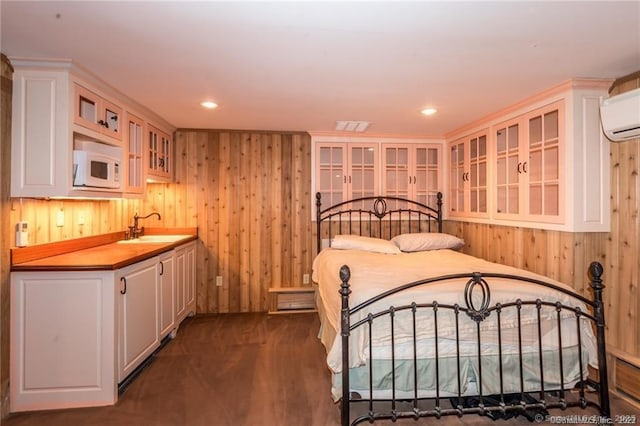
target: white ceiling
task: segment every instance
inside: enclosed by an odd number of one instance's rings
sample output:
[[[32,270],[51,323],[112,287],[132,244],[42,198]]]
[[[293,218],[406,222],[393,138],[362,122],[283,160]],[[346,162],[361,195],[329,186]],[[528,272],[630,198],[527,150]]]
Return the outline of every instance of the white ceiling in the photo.
[[[370,120],[369,134],[441,136],[463,125],[570,78],[616,78],[640,70],[640,1],[612,2],[394,2],[312,2],[177,2],[47,1],[0,1],[2,53],[8,56],[70,58],[180,128],[331,131],[339,120]],[[198,104],[207,97],[221,105],[214,111],[203,110]],[[428,105],[440,110],[434,117],[424,117],[418,112]]]

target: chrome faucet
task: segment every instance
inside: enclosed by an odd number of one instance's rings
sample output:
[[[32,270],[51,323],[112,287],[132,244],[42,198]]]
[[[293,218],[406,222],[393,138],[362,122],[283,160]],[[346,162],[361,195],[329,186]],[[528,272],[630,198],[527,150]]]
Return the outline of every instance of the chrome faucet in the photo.
[[[158,212],[154,212],[144,216],[139,216],[136,212],[135,214],[133,220],[134,218],[134,225],[129,227],[129,234],[132,239],[136,239],[137,238],[143,234],[144,226],[143,228],[139,228],[138,223],[139,219],[145,219],[155,215],[156,217],[157,215],[158,220],[161,220],[161,216]]]

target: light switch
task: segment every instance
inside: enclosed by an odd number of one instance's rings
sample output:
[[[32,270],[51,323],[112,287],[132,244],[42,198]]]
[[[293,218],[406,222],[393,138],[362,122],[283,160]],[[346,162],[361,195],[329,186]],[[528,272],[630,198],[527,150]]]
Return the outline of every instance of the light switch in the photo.
[[[64,225],[64,212],[63,210],[59,210],[57,213],[56,226],[59,227],[63,227]]]

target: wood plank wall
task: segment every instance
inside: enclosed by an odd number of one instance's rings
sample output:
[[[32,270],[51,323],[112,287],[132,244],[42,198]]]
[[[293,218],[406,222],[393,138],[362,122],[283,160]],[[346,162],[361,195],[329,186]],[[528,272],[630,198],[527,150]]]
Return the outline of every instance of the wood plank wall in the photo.
[[[186,225],[199,227],[201,241],[197,264],[197,312],[247,312],[266,311],[268,307],[268,288],[273,287],[303,286],[303,274],[310,274],[314,243],[311,224],[311,140],[307,133],[297,133],[181,130],[176,133],[177,158],[181,166],[177,170],[177,183],[188,194]],[[223,287],[215,286],[218,275],[222,277]],[[174,190],[168,186],[167,191]]]

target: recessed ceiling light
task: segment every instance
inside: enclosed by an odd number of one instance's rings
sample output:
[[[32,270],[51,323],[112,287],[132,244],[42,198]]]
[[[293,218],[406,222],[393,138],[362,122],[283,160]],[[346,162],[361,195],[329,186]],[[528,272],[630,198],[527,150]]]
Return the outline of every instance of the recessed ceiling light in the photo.
[[[426,108],[421,111],[422,114],[427,116],[435,114],[438,111],[434,108]]]
[[[203,101],[202,103],[201,101],[201,106],[202,106],[208,109],[213,109],[217,107],[218,106],[215,102],[211,101]]]

